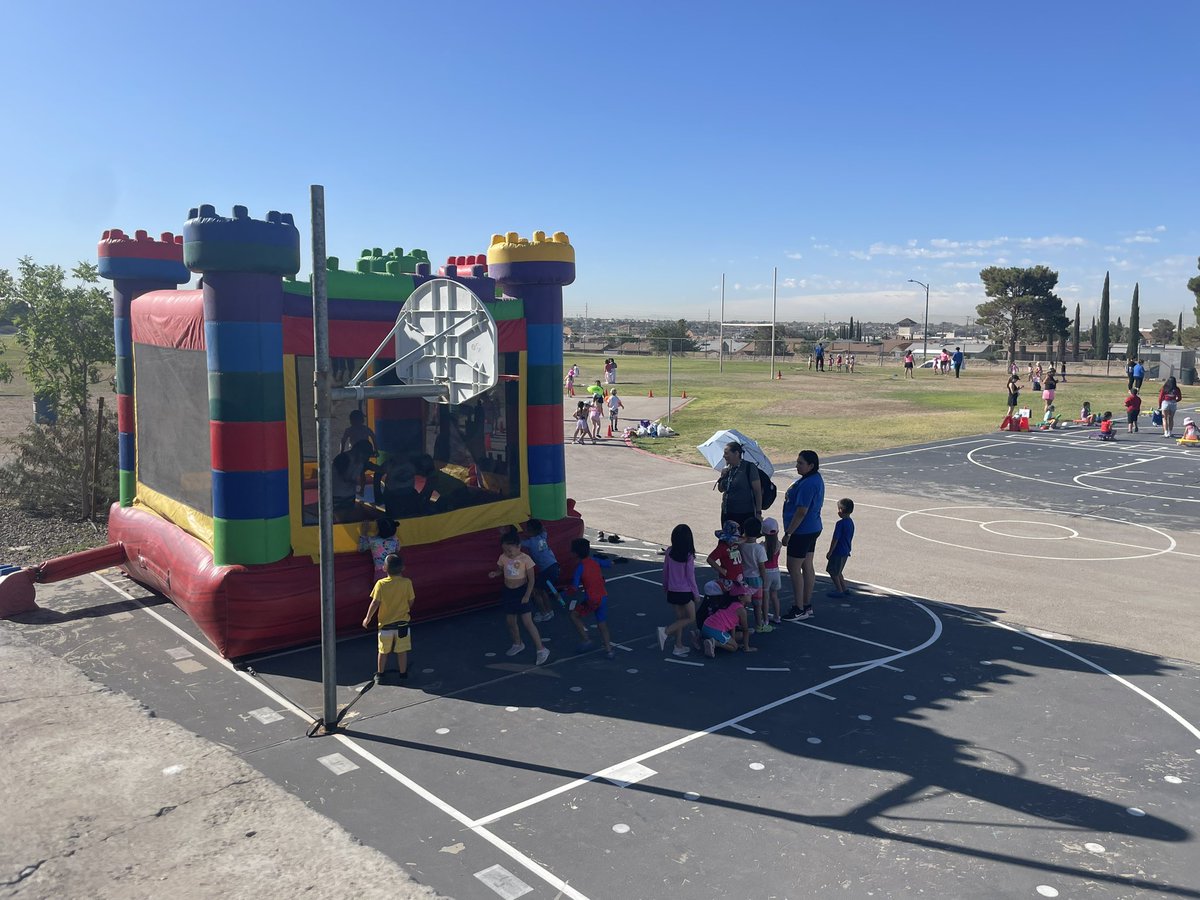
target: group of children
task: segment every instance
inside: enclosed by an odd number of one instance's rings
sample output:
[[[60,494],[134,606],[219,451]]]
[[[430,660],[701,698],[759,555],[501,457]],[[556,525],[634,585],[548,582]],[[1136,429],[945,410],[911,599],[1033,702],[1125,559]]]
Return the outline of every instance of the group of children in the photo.
[[[522,627],[535,648],[535,665],[544,665],[551,653],[543,642],[537,625],[555,618],[552,600],[567,608],[580,641],[575,651],[582,653],[596,648],[587,631],[587,619],[594,619],[608,659],[616,658],[607,622],[607,591],[602,571],[612,561],[593,556],[589,540],[581,537],[572,541],[570,547],[577,564],[567,592],[574,595],[568,606],[557,589],[561,570],[541,522],[533,518],[526,523],[524,536],[514,527],[504,528],[500,539],[501,551],[489,578],[503,578],[500,601],[511,643],[505,655],[515,657],[527,649],[519,634]],[[406,680],[411,643],[409,620],[415,597],[411,580],[404,576],[404,566],[395,535],[396,524],[388,519],[378,519],[376,535],[370,537],[366,523],[361,528],[359,550],[372,553],[376,579],[362,627],[369,628],[374,621],[378,628],[376,684],[385,680],[389,655],[395,655],[397,678]]]
[[[660,650],[673,637],[673,656],[686,658],[694,647],[712,658],[717,650],[755,652],[750,635],[771,633],[786,619],[806,618],[812,613],[794,607],[785,616],[781,610],[780,538],[778,520],[749,517],[741,527],[729,520],[715,533],[718,543],[705,560],[718,576],[700,589],[695,576],[696,552],[692,530],[685,524],[676,525],[664,557],[662,582],[667,601],[675,612],[674,621],[657,629]],[[505,655],[515,657],[527,649],[520,633],[522,627],[535,648],[535,665],[543,665],[550,655],[537,626],[555,618],[553,600],[567,609],[580,641],[575,652],[584,653],[596,648],[587,631],[588,619],[594,619],[607,659],[616,658],[608,620],[607,589],[602,569],[611,566],[611,560],[594,557],[589,540],[581,537],[570,542],[576,565],[567,593],[573,595],[569,606],[556,588],[562,571],[540,520],[527,521],[524,536],[514,527],[504,529],[500,539],[501,553],[488,577],[502,578],[501,605],[511,643]],[[395,655],[397,679],[406,680],[411,642],[409,622],[415,597],[412,582],[406,577],[393,520],[377,519],[375,536],[362,524],[359,551],[372,553],[376,579],[362,627],[378,626],[376,684],[385,680],[389,655]],[[836,590],[829,596],[842,598],[849,593],[843,575],[853,539],[853,501],[847,498],[837,501],[838,517],[827,556],[827,571]],[[684,639],[691,630],[691,648]]]
[[[576,425],[572,441],[576,444],[583,444],[585,438],[589,438],[594,445],[601,437],[601,426],[606,405],[608,410],[610,434],[618,428],[619,413],[624,407],[615,387],[608,392],[606,397],[602,387],[599,393],[593,393],[591,402],[579,401],[573,415]],[[597,381],[595,387],[601,384]]]
[[[674,611],[674,621],[657,629],[660,650],[665,650],[668,639],[673,639],[672,655],[685,658],[691,652],[684,635],[691,629],[691,646],[712,659],[717,650],[755,652],[750,635],[771,633],[784,621],[811,617],[811,612],[795,606],[783,615],[780,602],[781,576],[779,562],[782,546],[777,519],[750,517],[740,526],[731,520],[715,533],[718,543],[705,560],[718,576],[699,589],[695,576],[695,548],[692,530],[685,524],[677,525],[672,531],[670,547],[665,552],[662,581],[667,601]],[[839,519],[832,536],[826,568],[835,589],[831,597],[843,597],[849,594],[843,573],[853,543],[853,501],[844,497],[837,505]]]

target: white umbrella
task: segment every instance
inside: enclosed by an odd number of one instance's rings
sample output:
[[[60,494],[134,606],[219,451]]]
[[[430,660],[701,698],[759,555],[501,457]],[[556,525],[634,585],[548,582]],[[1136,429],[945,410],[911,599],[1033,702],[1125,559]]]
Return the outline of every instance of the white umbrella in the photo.
[[[774,475],[774,466],[755,440],[734,429],[718,430],[714,435],[697,447],[699,451],[715,470],[720,471],[726,466],[723,456],[724,447],[731,442],[741,443],[744,458],[748,459],[769,476]]]

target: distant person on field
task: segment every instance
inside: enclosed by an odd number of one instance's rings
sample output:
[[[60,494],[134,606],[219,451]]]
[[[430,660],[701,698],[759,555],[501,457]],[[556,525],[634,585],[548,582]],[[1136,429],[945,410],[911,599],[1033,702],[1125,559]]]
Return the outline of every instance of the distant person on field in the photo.
[[[1019,401],[1019,396],[1021,389],[1021,384],[1018,376],[1014,374],[1009,376],[1005,386],[1008,407],[1007,416],[1011,417],[1015,414]]]
[[[816,371],[825,371],[824,362],[825,351],[822,343],[818,342],[814,350],[816,365]]]
[[[1142,387],[1145,376],[1145,361],[1139,358],[1134,364],[1132,368],[1133,382],[1133,387],[1140,391]]]
[[[905,377],[911,379],[915,378],[913,370],[915,363],[913,352],[910,348],[906,352],[903,359],[903,364],[905,373]]]
[[[394,653],[397,658],[398,678],[407,679],[408,653],[411,648],[411,637],[409,631],[409,621],[415,596],[411,580],[403,576],[404,568],[402,558],[397,554],[389,554],[385,561],[386,575],[374,584],[369,607],[363,621],[363,628],[369,628],[373,617],[378,616],[377,667],[375,682],[380,683],[383,679],[389,655]]]
[[[615,386],[611,391],[607,402],[609,411],[610,426],[614,432],[618,429],[619,415],[619,411],[625,407],[619,397]]]
[[[964,355],[960,347],[956,347],[951,359],[952,366],[955,378],[959,378],[964,362]]]
[[[830,548],[827,554],[827,571],[836,590],[828,596],[835,597],[846,597],[849,593],[843,575],[844,568],[850,556],[855,527],[851,517],[854,507],[853,501],[846,497],[837,502],[838,521],[834,526]]]
[[[1057,382],[1055,369],[1052,366],[1049,370],[1043,383],[1042,397],[1047,410],[1052,406],[1056,391],[1057,386]]]

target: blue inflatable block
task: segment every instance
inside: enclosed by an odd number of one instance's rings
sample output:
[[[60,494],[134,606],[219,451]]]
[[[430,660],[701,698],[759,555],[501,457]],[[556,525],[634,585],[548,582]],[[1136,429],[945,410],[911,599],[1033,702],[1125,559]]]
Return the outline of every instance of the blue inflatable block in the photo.
[[[208,369],[214,372],[277,372],[282,370],[283,352],[282,325],[277,323],[235,322],[228,321],[218,322],[206,321],[204,326]]]
[[[98,270],[101,277],[110,280],[134,280],[157,281],[175,285],[187,283],[191,278],[191,274],[183,263],[176,261],[129,257],[99,256],[98,261]]]
[[[212,472],[213,512],[215,517],[229,520],[272,519],[288,515],[288,471],[284,469],[264,472],[227,472],[216,470]]]
[[[551,445],[533,446],[527,447],[529,479],[531,484],[552,484],[565,482],[565,460],[563,446],[556,444]]]

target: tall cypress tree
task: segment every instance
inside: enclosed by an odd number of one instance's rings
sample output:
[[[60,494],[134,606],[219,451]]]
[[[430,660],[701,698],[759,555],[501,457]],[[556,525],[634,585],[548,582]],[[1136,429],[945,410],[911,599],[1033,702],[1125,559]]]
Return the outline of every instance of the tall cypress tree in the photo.
[[[1088,333],[1090,342],[1092,346],[1092,355],[1095,357],[1097,336],[1097,330],[1096,317],[1093,315],[1091,322],[1091,326]]]
[[[1072,349],[1072,360],[1079,360],[1080,344],[1080,318],[1081,312],[1080,305],[1078,302],[1076,306],[1073,328]]]
[[[1174,339],[1177,344],[1182,343],[1183,327],[1183,313],[1180,312],[1176,331]]]
[[[1135,283],[1131,307],[1130,319],[1129,321],[1128,358],[1136,360],[1138,353],[1140,334],[1139,330],[1140,320],[1139,297],[1139,284]]]
[[[1095,351],[1097,359],[1107,359],[1110,345],[1109,335],[1110,313],[1110,281],[1109,272],[1106,272],[1097,324],[1098,328]]]

